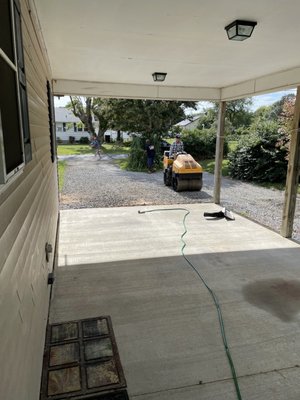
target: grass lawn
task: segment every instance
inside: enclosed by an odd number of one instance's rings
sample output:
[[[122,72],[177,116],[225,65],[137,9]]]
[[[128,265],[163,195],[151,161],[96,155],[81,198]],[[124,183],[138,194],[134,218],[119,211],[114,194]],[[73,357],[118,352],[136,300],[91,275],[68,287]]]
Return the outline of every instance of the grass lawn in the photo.
[[[128,160],[124,159],[117,159],[113,161],[115,162],[113,163],[117,164],[120,168],[120,169],[125,170],[127,169],[127,166]]]
[[[200,164],[203,168],[205,172],[214,173],[215,164],[215,160],[213,159],[210,159],[206,160],[202,160],[199,162]],[[222,176],[228,176],[228,168],[229,160],[224,159],[222,163]]]
[[[88,145],[79,144],[69,145],[67,145],[61,144],[57,146],[57,152],[58,156],[69,155],[75,155],[90,154],[94,153],[94,150]]]
[[[102,145],[102,149],[104,153],[109,154],[129,154],[130,150],[130,147],[121,146],[114,143],[106,143]]]
[[[58,161],[57,166],[58,164],[58,179],[59,191],[61,191],[63,187],[64,181],[64,176],[66,165],[66,161]]]
[[[88,145],[78,144],[76,144],[70,145],[61,144],[57,146],[57,152],[58,156],[71,155],[77,155],[92,154],[96,151]],[[130,147],[121,146],[113,143],[106,143],[102,145],[102,149],[104,153],[109,154],[128,154],[130,150]]]

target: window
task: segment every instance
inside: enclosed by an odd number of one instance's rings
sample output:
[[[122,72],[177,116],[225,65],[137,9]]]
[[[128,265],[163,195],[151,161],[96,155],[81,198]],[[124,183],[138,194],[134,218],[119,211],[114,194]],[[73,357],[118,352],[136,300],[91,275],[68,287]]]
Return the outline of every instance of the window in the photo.
[[[0,43],[0,146],[0,184],[5,183],[28,162],[32,159],[29,126],[27,97],[21,26],[21,12],[18,0],[3,0],[0,6],[0,24],[1,28]]]

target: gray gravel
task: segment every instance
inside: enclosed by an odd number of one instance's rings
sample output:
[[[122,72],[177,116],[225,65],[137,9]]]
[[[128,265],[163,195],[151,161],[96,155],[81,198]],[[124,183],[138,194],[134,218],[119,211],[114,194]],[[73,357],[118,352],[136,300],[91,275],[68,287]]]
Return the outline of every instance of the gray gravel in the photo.
[[[157,205],[199,203],[212,202],[213,188],[213,174],[204,173],[202,190],[198,192],[183,192],[177,193],[163,184],[163,173],[160,171],[152,174],[136,172],[123,171],[115,164],[114,157],[104,155],[100,160],[92,155],[63,157],[67,160],[64,185],[61,195],[61,209],[112,207],[138,205]],[[223,178],[222,182],[221,199],[222,205],[235,212],[252,219],[278,232],[280,229],[284,197],[284,192],[260,187],[252,184]],[[300,241],[300,198],[298,195],[294,227],[293,239]]]

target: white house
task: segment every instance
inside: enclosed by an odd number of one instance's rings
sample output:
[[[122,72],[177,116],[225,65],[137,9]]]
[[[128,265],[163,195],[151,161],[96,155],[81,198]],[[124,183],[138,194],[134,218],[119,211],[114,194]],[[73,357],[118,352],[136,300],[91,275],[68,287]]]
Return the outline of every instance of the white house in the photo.
[[[74,137],[75,141],[79,141],[81,137],[91,138],[87,130],[78,117],[75,116],[72,111],[64,107],[55,107],[55,115],[56,137],[57,141],[68,142],[70,137]],[[95,124],[96,126],[96,121],[93,121]]]
[[[91,138],[89,133],[79,118],[74,115],[72,111],[64,107],[55,107],[55,116],[56,136],[57,142],[61,141],[65,143],[69,142],[72,136],[77,143],[82,137]],[[117,140],[118,132],[114,130],[107,130],[104,135],[105,142],[109,142]],[[121,138],[124,140],[130,140],[130,135],[125,132],[121,132]],[[93,116],[93,123],[96,133],[98,128],[98,121]]]

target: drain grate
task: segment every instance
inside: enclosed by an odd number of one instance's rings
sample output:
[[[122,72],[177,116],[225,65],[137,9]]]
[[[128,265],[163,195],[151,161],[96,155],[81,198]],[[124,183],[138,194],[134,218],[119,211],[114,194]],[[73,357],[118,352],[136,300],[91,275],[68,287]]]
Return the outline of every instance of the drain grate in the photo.
[[[127,400],[126,382],[120,360],[110,317],[104,316],[95,318],[48,325],[46,339],[40,400],[60,400],[67,399],[78,400],[82,399],[99,400]]]

